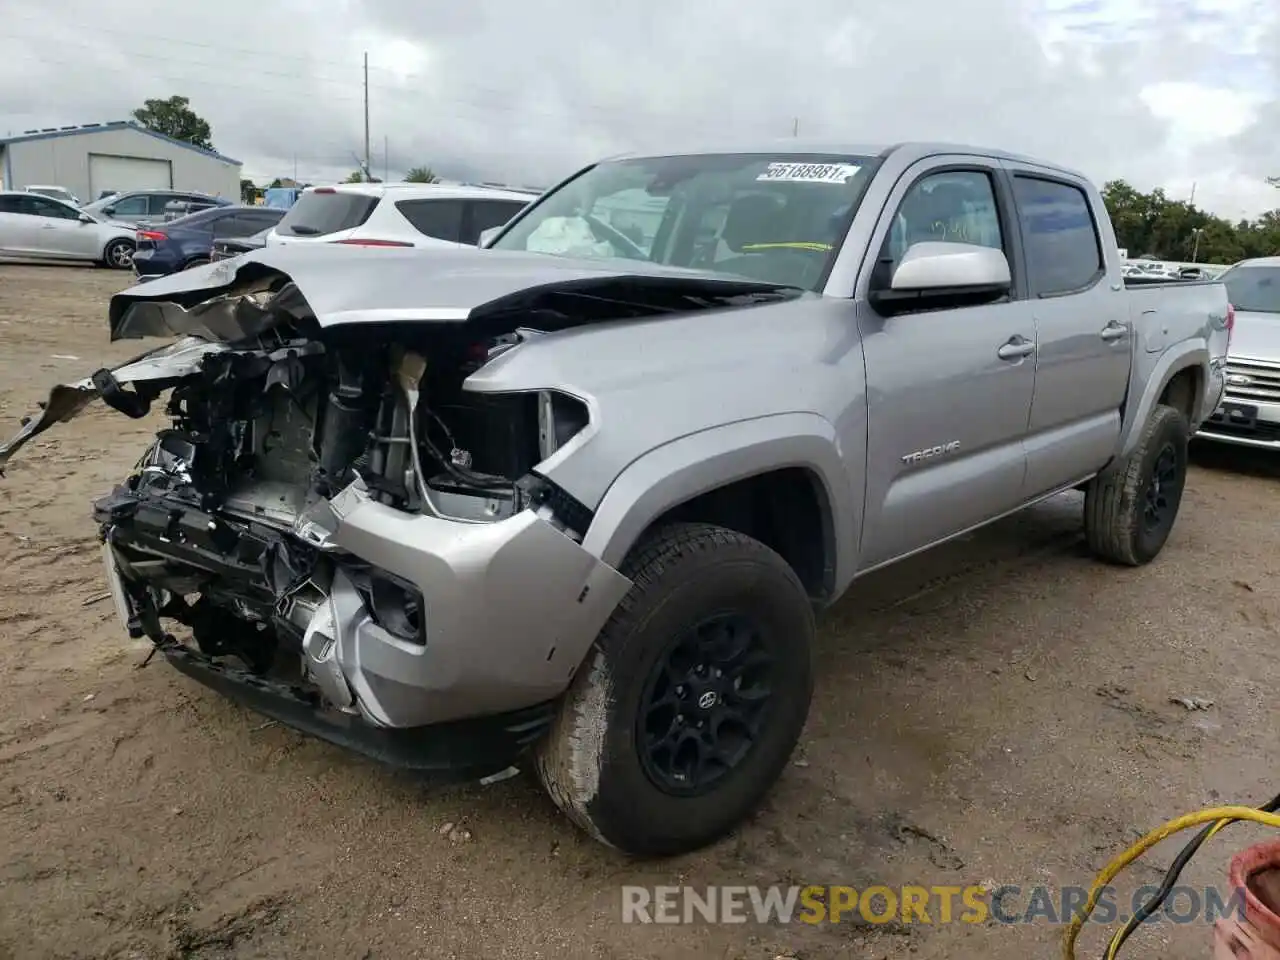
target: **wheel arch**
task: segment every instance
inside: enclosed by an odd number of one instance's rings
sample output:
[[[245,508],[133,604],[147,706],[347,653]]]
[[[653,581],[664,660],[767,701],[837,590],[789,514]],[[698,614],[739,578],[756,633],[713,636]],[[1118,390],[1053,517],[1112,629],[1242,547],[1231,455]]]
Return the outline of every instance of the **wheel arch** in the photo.
[[[126,236],[119,235],[109,237],[103,244],[100,253],[100,258],[103,262],[107,262],[107,253],[113,244],[122,242],[128,244],[132,249],[136,249],[136,239]]]
[[[1195,420],[1207,386],[1205,374],[1209,361],[1208,351],[1202,343],[1187,342],[1179,349],[1171,349],[1162,354],[1145,379],[1145,386],[1124,425],[1117,461],[1127,456],[1137,447],[1143,428],[1157,404],[1169,402],[1186,416],[1192,432],[1198,425]]]
[[[616,568],[648,530],[669,521],[698,521],[718,524],[760,540],[787,559],[815,601],[832,600],[849,578],[846,569],[851,560],[840,547],[853,541],[860,511],[831,423],[816,414],[789,413],[742,421],[692,434],[656,448],[630,464],[609,487],[583,540],[584,549]]]

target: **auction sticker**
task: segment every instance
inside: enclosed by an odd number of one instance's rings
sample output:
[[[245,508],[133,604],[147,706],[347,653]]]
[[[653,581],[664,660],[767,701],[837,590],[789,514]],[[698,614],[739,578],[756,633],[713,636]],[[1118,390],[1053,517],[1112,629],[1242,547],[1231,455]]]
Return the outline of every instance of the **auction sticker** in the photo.
[[[756,181],[826,183],[837,184],[844,183],[859,172],[861,166],[845,163],[815,163],[775,162],[769,164],[766,170],[756,177]]]

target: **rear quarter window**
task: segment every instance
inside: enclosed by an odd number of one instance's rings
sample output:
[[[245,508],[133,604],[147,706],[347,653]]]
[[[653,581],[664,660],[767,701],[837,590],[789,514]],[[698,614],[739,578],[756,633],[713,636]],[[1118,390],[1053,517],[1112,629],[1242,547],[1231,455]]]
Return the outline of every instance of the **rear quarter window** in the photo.
[[[1101,242],[1086,192],[1075,186],[1059,181],[1026,176],[1014,176],[1015,196],[1027,260],[1031,295],[1043,297],[1080,291],[1093,285],[1105,272]]]
[[[378,198],[352,193],[323,193],[309,192],[303,194],[278,224],[277,232],[302,236],[320,236],[354,228],[362,225],[368,220],[378,202]]]

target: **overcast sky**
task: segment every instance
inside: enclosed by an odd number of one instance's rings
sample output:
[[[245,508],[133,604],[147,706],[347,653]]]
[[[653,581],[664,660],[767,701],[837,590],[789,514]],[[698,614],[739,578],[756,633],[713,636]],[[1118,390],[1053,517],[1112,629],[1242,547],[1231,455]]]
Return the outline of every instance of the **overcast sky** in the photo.
[[[410,166],[428,164],[445,176],[543,185],[604,154],[716,138],[790,136],[798,120],[800,136],[866,142],[929,139],[979,143],[1044,157],[1082,170],[1099,181],[1120,176],[1145,190],[1158,185],[1201,205],[1230,218],[1280,206],[1280,192],[1263,181],[1280,170],[1280,3],[1274,0],[636,0],[471,0],[459,4],[413,0],[219,0],[215,3],[157,3],[152,0],[59,0],[38,6],[6,0],[0,20],[0,132],[126,118],[145,98],[184,94],[211,124],[216,149],[245,162],[244,174],[262,182],[294,173],[311,182],[343,178],[363,152],[361,55],[369,51],[373,171],[399,176]]]

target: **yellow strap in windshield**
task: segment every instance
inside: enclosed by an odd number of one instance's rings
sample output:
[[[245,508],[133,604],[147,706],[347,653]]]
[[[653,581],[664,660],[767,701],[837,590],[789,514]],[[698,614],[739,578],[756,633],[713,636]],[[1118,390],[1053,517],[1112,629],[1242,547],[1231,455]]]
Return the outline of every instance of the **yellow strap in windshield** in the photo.
[[[833,249],[833,244],[805,241],[754,243],[742,245],[741,250],[745,251],[758,251],[770,249],[799,249],[820,252],[826,252]]]

